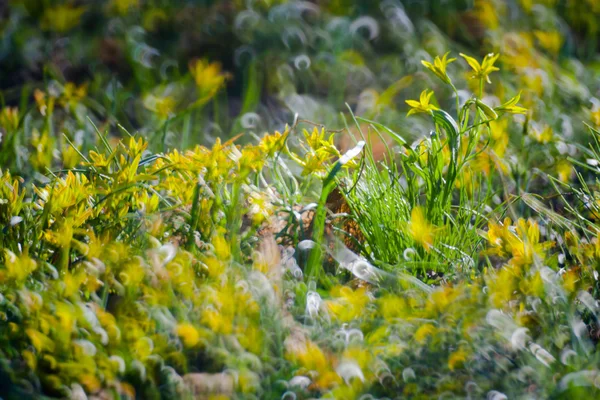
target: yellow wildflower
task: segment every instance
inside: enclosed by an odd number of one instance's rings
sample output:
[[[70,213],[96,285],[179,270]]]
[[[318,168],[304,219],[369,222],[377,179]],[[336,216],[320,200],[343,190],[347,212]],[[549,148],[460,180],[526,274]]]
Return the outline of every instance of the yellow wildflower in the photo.
[[[19,111],[17,107],[4,107],[0,113],[0,127],[4,128],[8,131],[17,130],[19,123]]]
[[[417,113],[429,113],[433,110],[437,110],[438,108],[432,104],[430,104],[430,100],[434,92],[433,91],[427,92],[429,91],[425,90],[421,93],[419,101],[413,100],[406,100],[406,103],[412,108],[408,111],[407,116]]]
[[[432,336],[437,332],[437,328],[432,324],[428,323],[423,325],[418,328],[414,335],[415,340],[420,344],[424,344],[428,337]]]
[[[450,52],[446,52],[442,58],[438,56],[435,57],[433,64],[429,62],[422,60],[421,64],[431,71],[437,76],[444,82],[451,85],[451,81],[448,75],[446,70],[448,65],[456,60],[455,58],[447,59]]]
[[[448,366],[451,371],[455,370],[458,367],[462,366],[462,365],[467,359],[469,354],[468,353],[464,348],[465,347],[460,347],[459,349],[451,354],[448,359]]]
[[[498,112],[503,112],[515,114],[525,114],[527,111],[527,109],[516,105],[519,102],[521,93],[520,93],[515,96],[500,106],[494,109]]]
[[[485,27],[491,30],[497,29],[499,25],[499,17],[500,11],[495,7],[493,2],[489,0],[476,0],[474,6],[474,13],[477,18],[483,23]]]
[[[568,182],[573,173],[573,166],[568,160],[564,159],[557,162],[556,167],[559,179],[562,182]]]
[[[318,345],[311,341],[307,341],[304,346],[301,346],[295,353],[290,355],[292,360],[308,371],[313,371],[322,372],[327,370],[329,364],[325,354]]]
[[[54,343],[49,337],[42,333],[34,329],[29,328],[25,332],[34,348],[40,353],[46,350],[53,352],[55,347]]]
[[[502,257],[508,256],[512,256],[510,263],[516,266],[531,265],[536,255],[542,257],[547,249],[551,248],[555,244],[552,242],[544,242],[540,243],[540,237],[539,226],[532,220],[518,219],[514,230],[509,229],[511,222],[510,218],[506,218],[503,224],[496,224],[490,221],[487,237],[491,245],[490,253],[498,255]]]
[[[216,62],[210,64],[208,60],[194,60],[189,63],[190,72],[200,92],[200,99],[212,98],[216,93],[225,83],[227,76],[221,72],[221,64]]]
[[[332,289],[331,294],[336,299],[327,303],[329,309],[338,320],[344,322],[348,322],[365,314],[366,308],[370,301],[367,291],[364,287],[353,290],[346,286],[338,286]]]
[[[572,269],[563,274],[563,286],[568,293],[574,293],[577,288],[577,283],[580,281],[579,276],[575,269]]]
[[[60,33],[64,33],[79,25],[81,17],[85,11],[85,7],[74,7],[64,4],[66,5],[58,5],[54,7],[46,9],[45,13],[42,20],[42,27],[47,30],[55,31]]]
[[[409,231],[414,241],[421,245],[427,250],[429,250],[433,243],[434,238],[435,230],[434,226],[428,223],[423,210],[422,207],[416,206],[411,212],[411,219],[409,223]]]
[[[289,128],[287,125],[283,133],[281,133],[278,131],[271,135],[266,134],[261,140],[259,145],[266,157],[273,157],[275,153],[281,150],[289,133]]]
[[[557,55],[563,43],[563,39],[560,33],[556,31],[550,32],[542,31],[534,31],[534,34],[538,42],[542,48],[548,52],[553,55]]]
[[[472,79],[485,79],[488,83],[492,83],[489,78],[489,74],[495,71],[499,71],[499,68],[495,67],[494,64],[498,58],[499,54],[490,53],[485,56],[481,64],[474,58],[466,55],[460,52],[460,56],[462,56],[472,68],[474,73],[472,76]]]
[[[183,323],[176,326],[176,333],[180,338],[184,346],[188,348],[195,347],[200,341],[200,335],[198,331],[192,324],[187,323]]]
[[[221,235],[215,235],[213,238],[212,243],[214,247],[214,251],[217,258],[224,261],[228,260],[231,256],[231,251],[230,246],[226,239]]]
[[[159,97],[151,94],[144,97],[143,101],[144,107],[153,112],[161,118],[165,119],[170,117],[173,113],[175,109],[176,103],[174,98],[170,96]]]
[[[600,127],[600,107],[597,107],[591,111],[591,120],[593,124],[597,127]]]
[[[140,0],[113,0],[112,3],[112,8],[120,15],[126,15],[130,10],[134,10],[139,8],[140,4]]]
[[[536,129],[535,128],[531,131],[533,137],[537,142],[542,144],[546,144],[551,142],[553,137],[553,132],[552,128],[548,125],[546,125],[542,130]]]
[[[26,254],[21,254],[18,256],[9,250],[5,250],[5,269],[0,269],[0,283],[4,283],[7,281],[23,282],[31,273],[37,269],[37,263]]]

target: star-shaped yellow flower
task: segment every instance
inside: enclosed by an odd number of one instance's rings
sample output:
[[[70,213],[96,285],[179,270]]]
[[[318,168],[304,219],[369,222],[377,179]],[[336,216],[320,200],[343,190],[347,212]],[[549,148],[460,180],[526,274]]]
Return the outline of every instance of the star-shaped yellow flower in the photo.
[[[422,65],[431,71],[437,76],[444,82],[451,85],[451,81],[446,71],[448,64],[455,61],[457,59],[453,58],[449,59],[447,58],[450,52],[448,52],[441,58],[438,56],[435,57],[433,64],[427,61],[423,60],[421,61]]]
[[[437,110],[438,108],[432,104],[430,104],[430,100],[434,92],[433,91],[427,92],[429,91],[425,90],[421,93],[419,101],[413,100],[406,100],[406,103],[412,108],[408,111],[407,116],[417,113],[429,113],[433,110]]]
[[[489,78],[489,74],[495,71],[497,71],[500,69],[493,65],[498,58],[499,54],[490,53],[485,56],[481,64],[475,59],[462,53],[459,54],[464,58],[474,71],[472,78],[475,79],[481,79],[485,78],[488,83],[492,83]]]

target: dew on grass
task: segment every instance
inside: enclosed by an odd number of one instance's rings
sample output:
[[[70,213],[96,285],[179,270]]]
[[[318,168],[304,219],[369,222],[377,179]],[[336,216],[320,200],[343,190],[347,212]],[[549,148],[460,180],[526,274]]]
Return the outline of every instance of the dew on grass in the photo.
[[[113,363],[117,365],[117,370],[119,373],[123,373],[125,371],[126,367],[125,360],[124,362],[123,358],[117,355],[111,355],[109,358],[109,360]]]
[[[587,387],[594,386],[600,389],[600,371],[593,369],[591,370],[584,370],[570,373],[566,375],[561,379],[559,383],[559,388],[564,391],[570,387]]]
[[[572,364],[571,359],[575,358],[576,359],[577,358],[577,354],[574,350],[567,348],[566,348],[561,352],[560,359],[561,363],[565,365],[570,365]]]
[[[338,30],[337,34],[338,33],[346,32],[349,28],[350,22],[348,18],[342,17],[333,17],[328,23],[326,27],[328,31],[334,32]]]
[[[589,292],[585,291],[581,290],[583,291],[579,291],[578,296],[577,296],[580,302],[588,308],[593,314],[597,315],[598,309],[598,303]]]
[[[313,241],[308,239],[300,242],[299,242],[297,246],[299,250],[303,251],[313,249],[316,245],[317,244]]]
[[[294,58],[294,65],[297,70],[305,70],[309,69],[311,65],[311,61],[309,57],[307,55],[303,54],[299,55]]]
[[[402,372],[402,377],[405,382],[408,382],[416,379],[416,375],[413,369],[409,367],[405,368],[404,368]]]
[[[82,339],[76,339],[78,340],[73,340],[73,343],[81,348],[84,354],[88,355],[93,357],[96,353],[97,351],[96,347],[93,343],[88,340]]]
[[[309,1],[298,1],[290,3],[290,7],[292,7],[296,12],[298,17],[302,18],[306,14],[311,14],[315,17],[319,15],[321,11],[318,5]]]
[[[362,16],[354,20],[350,25],[349,30],[353,35],[361,32],[365,30],[367,31],[369,40],[373,40],[379,36],[380,30],[379,25],[373,17],[369,16]]]
[[[410,248],[406,248],[403,253],[403,256],[406,261],[412,261],[414,258],[416,254],[416,253],[415,249],[408,247]]]
[[[322,301],[321,297],[316,291],[312,291],[312,290],[307,293],[306,298],[306,315],[310,318],[314,318],[318,316]]]
[[[304,390],[308,388],[311,383],[311,379],[305,376],[294,376],[289,382],[289,386],[292,387],[298,387]]]
[[[237,67],[245,65],[256,58],[256,51],[251,46],[247,45],[243,45],[239,47],[234,51],[234,62]]]
[[[165,265],[172,261],[175,258],[177,251],[176,247],[171,243],[166,243],[159,248],[159,253],[162,257],[162,261],[163,265]]]
[[[257,27],[260,22],[261,17],[258,13],[252,10],[245,10],[239,13],[238,13],[234,21],[234,28],[238,31],[251,30]]]
[[[524,349],[529,339],[528,330],[529,329],[521,327],[516,329],[515,329],[510,339],[511,344],[514,350],[519,350]]]
[[[546,350],[539,345],[535,343],[531,343],[529,346],[530,351],[531,351],[538,360],[539,361],[547,367],[550,367],[550,364],[557,360]]]
[[[291,49],[305,46],[308,41],[306,35],[299,27],[295,26],[287,26],[281,35],[281,39],[286,48]]]
[[[508,400],[508,398],[504,393],[494,390],[492,390],[488,392],[486,398],[488,400]]]
[[[291,391],[287,391],[282,395],[281,400],[296,400],[297,397],[295,393]]]
[[[361,330],[354,328],[348,330],[345,323],[344,326],[335,333],[335,337],[343,339],[345,345],[347,346],[353,341],[363,342],[364,336]]]
[[[243,128],[248,129],[256,128],[260,122],[261,120],[260,116],[257,113],[251,112],[250,112],[243,114],[240,121]]]
[[[172,59],[168,59],[161,63],[161,64],[159,72],[162,80],[165,81],[172,79],[173,78],[168,75],[169,70],[171,70],[176,73],[177,72],[178,64],[176,60]]]
[[[133,57],[138,63],[147,68],[153,68],[154,64],[154,60],[160,55],[160,52],[156,49],[144,44],[138,44],[133,51]]]
[[[344,380],[346,384],[350,383],[352,379],[356,378],[363,382],[364,382],[365,378],[363,373],[360,367],[356,361],[352,360],[344,360],[336,367],[336,373]]]

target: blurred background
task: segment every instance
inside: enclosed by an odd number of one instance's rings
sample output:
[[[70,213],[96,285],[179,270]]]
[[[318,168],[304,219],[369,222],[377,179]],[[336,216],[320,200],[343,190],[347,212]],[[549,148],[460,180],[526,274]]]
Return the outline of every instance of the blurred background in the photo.
[[[246,0],[0,0],[0,391],[20,400],[39,393],[75,398],[181,398],[182,387],[200,386],[214,398],[309,398],[327,394],[335,398],[398,396],[428,398],[582,398],[600,382],[599,339],[600,193],[597,189],[600,160],[600,0],[334,0],[324,1]],[[448,180],[450,144],[435,148],[443,134],[420,102],[409,118],[407,102],[421,96],[460,121],[462,138],[474,138],[458,181]],[[338,230],[357,231],[361,248],[332,251],[325,284],[305,281],[307,259],[335,218],[348,218]],[[357,115],[366,131],[394,132],[407,143],[369,142],[360,161],[341,156],[362,124],[347,128]],[[335,216],[326,213],[333,177],[341,188],[354,181],[356,190],[338,194]],[[382,267],[393,284],[360,278],[351,267],[361,264],[368,271]],[[434,75],[425,64],[448,53],[447,75]],[[476,80],[469,60],[495,60],[494,66]],[[429,216],[421,208],[430,198],[445,197]],[[499,107],[511,98],[518,112],[506,113]],[[336,133],[338,151],[320,125]],[[321,230],[310,226],[316,208]]]
[[[342,127],[339,113],[348,111],[346,103],[355,113],[389,125],[410,138],[426,133],[431,126],[418,120],[406,120],[404,99],[415,98],[425,88],[439,88],[437,100],[449,108],[453,107],[452,93],[422,68],[421,62],[450,51],[455,58],[460,51],[479,57],[491,52],[500,52],[501,73],[489,92],[490,97],[523,89],[527,106],[535,105],[535,116],[551,125],[573,131],[573,115],[556,114],[553,102],[565,103],[576,112],[588,112],[593,108],[588,99],[598,95],[598,23],[600,4],[592,0],[573,1],[541,0],[321,1],[246,0],[228,1],[169,1],[151,0],[69,1],[21,0],[0,3],[0,92],[5,118],[28,119],[32,108],[47,108],[52,116],[45,138],[42,126],[13,137],[5,131],[0,166],[41,171],[61,163],[58,152],[72,152],[66,159],[67,167],[75,165],[77,156],[64,140],[62,133],[82,151],[91,147],[96,139],[88,119],[119,137],[117,121],[127,130],[148,136],[153,151],[212,143],[216,137],[230,137],[239,133],[272,131],[292,122],[295,116],[334,128]],[[464,60],[459,58],[460,79],[468,77]],[[35,155],[34,145],[44,153]]]

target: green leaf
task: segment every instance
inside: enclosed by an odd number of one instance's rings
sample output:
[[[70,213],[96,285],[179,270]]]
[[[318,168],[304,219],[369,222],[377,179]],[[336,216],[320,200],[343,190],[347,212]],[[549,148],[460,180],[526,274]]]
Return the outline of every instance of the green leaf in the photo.
[[[384,125],[368,119],[360,117],[356,117],[356,119],[366,123],[368,123],[372,125],[377,128],[381,129],[388,133],[393,139],[401,145],[405,145],[407,143],[406,140],[404,140],[402,136],[397,133],[393,131],[388,127]]]
[[[458,138],[460,134],[460,130],[456,121],[446,112],[442,110],[431,110],[433,118],[435,124],[443,128],[446,132],[450,138]]]

